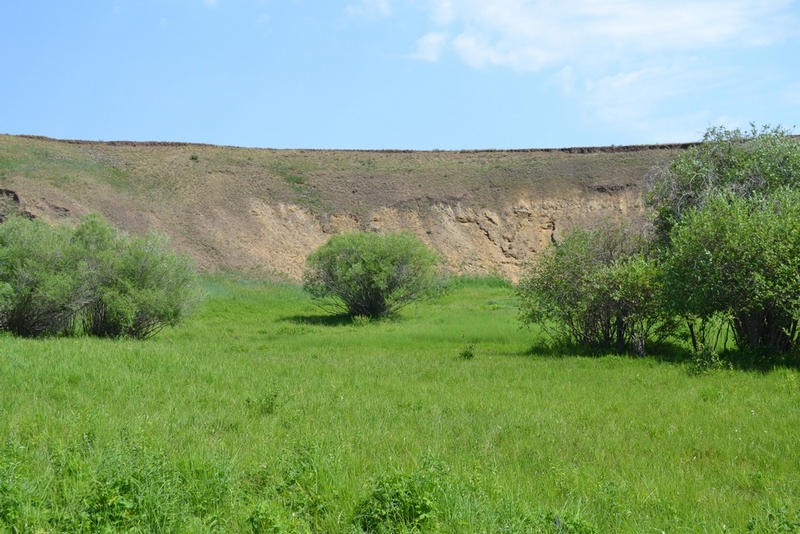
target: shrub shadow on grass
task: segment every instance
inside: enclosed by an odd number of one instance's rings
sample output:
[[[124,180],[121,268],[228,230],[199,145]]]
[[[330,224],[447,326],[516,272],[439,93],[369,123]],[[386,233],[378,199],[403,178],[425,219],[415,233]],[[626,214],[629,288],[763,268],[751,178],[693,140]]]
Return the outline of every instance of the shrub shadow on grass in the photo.
[[[800,352],[796,351],[785,353],[763,350],[734,350],[722,351],[718,357],[725,367],[734,370],[765,373],[781,367],[794,368],[800,368]],[[554,358],[619,356],[614,350],[602,350],[577,344],[569,341],[537,340],[527,350],[514,354],[525,357],[541,357]],[[697,355],[688,347],[683,344],[675,342],[663,342],[649,345],[643,357],[664,363],[697,365],[703,363]],[[629,357],[637,359],[637,356],[630,354],[624,354]]]
[[[344,326],[364,326],[369,324],[390,322],[395,323],[403,321],[403,317],[398,314],[394,314],[387,317],[375,318],[359,315],[351,315],[342,313],[336,314],[295,315],[283,317],[279,321],[292,323],[302,325],[325,326],[337,327]]]
[[[325,326],[329,326],[333,327],[353,325],[355,322],[353,317],[347,314],[323,314],[321,315],[295,315],[283,317],[279,321],[292,323],[302,325]]]
[[[730,364],[731,368],[738,370],[766,373],[781,367],[800,369],[800,355],[797,350],[786,352],[778,352],[773,350],[761,349],[743,349],[737,350],[725,350],[718,355],[720,359]]]
[[[621,356],[611,349],[603,349],[579,344],[569,341],[537,340],[526,350],[518,354],[522,356],[534,356],[554,358],[581,357],[589,357],[596,358],[606,356]],[[692,359],[692,352],[680,344],[665,342],[663,343],[649,345],[646,350],[644,358],[650,358],[660,362],[683,363]],[[636,358],[640,357],[630,353],[621,355]]]

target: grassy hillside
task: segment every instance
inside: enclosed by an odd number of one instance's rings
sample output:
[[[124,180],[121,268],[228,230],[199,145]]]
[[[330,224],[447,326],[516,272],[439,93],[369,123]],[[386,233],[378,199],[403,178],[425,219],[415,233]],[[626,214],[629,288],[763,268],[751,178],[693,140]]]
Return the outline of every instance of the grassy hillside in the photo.
[[[395,322],[365,323],[323,316],[297,287],[216,278],[206,279],[207,300],[200,314],[182,329],[166,331],[148,342],[77,339],[26,340],[3,337],[0,353],[0,532],[358,532],[357,513],[372,495],[400,495],[410,507],[430,514],[424,532],[671,532],[794,532],[800,519],[800,470],[795,449],[800,438],[800,377],[795,369],[761,373],[722,371],[692,377],[683,364],[652,358],[578,358],[535,347],[533,332],[518,329],[513,291],[498,280],[459,281],[451,293],[408,309]],[[468,345],[474,346],[474,360],[459,357]]]
[[[551,236],[574,224],[589,225],[608,217],[633,217],[641,215],[640,186],[642,177],[655,165],[668,161],[680,147],[668,146],[550,150],[442,152],[270,150],[167,143],[81,142],[0,135],[0,188],[16,193],[24,211],[58,222],[98,210],[120,228],[138,233],[153,227],[169,234],[178,249],[191,253],[204,269],[262,269],[297,277],[302,258],[333,233],[356,229],[382,231],[410,229],[443,254],[452,271],[513,275],[519,263],[548,243]]]
[[[612,190],[636,185],[652,166],[670,157],[679,146],[607,147],[553,150],[479,151],[363,151],[251,149],[192,144],[160,143],[61,141],[43,138],[1,135],[0,140],[0,178],[7,180],[23,177],[54,185],[79,198],[84,187],[95,183],[108,184],[116,194],[132,193],[148,195],[167,202],[195,195],[202,197],[225,190],[231,196],[253,195],[267,202],[291,203],[329,213],[349,213],[363,217],[382,206],[423,205],[435,200],[467,200],[481,206],[499,209],[509,197],[522,192],[553,198],[575,190]],[[214,187],[220,181],[231,187]],[[226,174],[236,180],[224,180]]]

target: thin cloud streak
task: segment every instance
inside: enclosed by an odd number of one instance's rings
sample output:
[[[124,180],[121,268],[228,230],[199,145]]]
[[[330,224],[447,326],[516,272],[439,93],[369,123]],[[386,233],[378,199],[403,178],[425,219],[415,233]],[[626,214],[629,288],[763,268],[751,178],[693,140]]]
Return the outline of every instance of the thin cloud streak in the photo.
[[[417,41],[417,52],[408,56],[412,58],[430,62],[437,61],[441,55],[443,46],[447,37],[447,34],[436,32],[430,32]]]
[[[373,18],[384,18],[390,16],[392,13],[392,9],[389,0],[362,0],[357,4],[348,4],[345,9],[346,13],[350,16],[356,17]]]
[[[627,131],[652,132],[689,132],[698,120],[712,121],[715,117],[692,98],[699,93],[706,93],[717,84],[742,84],[750,81],[733,73],[735,67],[715,65],[714,54],[765,47],[798,37],[797,18],[792,14],[793,0],[696,0],[493,0],[429,0],[427,6],[436,35],[451,35],[436,43],[436,54],[423,55],[420,51],[412,57],[433,62],[449,51],[466,64],[476,69],[507,68],[522,73],[538,73],[585,109],[589,122],[598,121]],[[671,106],[675,105],[688,110],[677,114]],[[796,96],[790,90],[785,98],[790,101]],[[422,38],[417,49],[422,50]]]
[[[481,67],[489,65],[504,66],[523,71],[536,71],[591,57],[594,62],[600,57],[610,61],[622,56],[661,52],[687,51],[717,46],[764,46],[785,38],[793,32],[793,22],[786,13],[792,2],[786,0],[767,2],[748,0],[725,2],[714,0],[697,1],[631,0],[575,0],[551,1],[497,0],[490,2],[475,0],[431,0],[430,7],[434,24],[455,34],[451,44],[463,60],[470,65]],[[460,30],[453,32],[451,26],[461,26]]]

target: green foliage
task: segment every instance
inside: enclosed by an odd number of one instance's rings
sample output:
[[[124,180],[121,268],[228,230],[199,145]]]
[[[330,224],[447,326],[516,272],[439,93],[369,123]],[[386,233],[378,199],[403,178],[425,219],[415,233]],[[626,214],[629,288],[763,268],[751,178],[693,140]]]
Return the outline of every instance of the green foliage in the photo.
[[[470,360],[474,359],[475,355],[475,349],[474,344],[469,344],[460,351],[459,357],[464,360]]]
[[[358,504],[355,511],[354,521],[366,533],[383,533],[400,532],[420,529],[431,521],[435,513],[435,503],[440,473],[434,465],[429,465],[416,472],[408,474],[400,473],[379,477],[370,495]]]
[[[97,290],[84,315],[84,328],[87,333],[103,337],[121,337],[148,338],[166,326],[176,326],[198,299],[190,258],[175,254],[170,250],[167,236],[153,233],[145,237],[131,237],[117,232],[98,217],[85,219],[76,231],[76,238],[85,253],[86,276]]]
[[[765,127],[759,130],[753,125],[749,132],[710,127],[701,142],[676,158],[669,167],[653,174],[655,179],[647,201],[655,211],[655,226],[666,260],[664,275],[665,299],[669,310],[686,320],[688,336],[701,363],[716,350],[727,347],[729,333],[740,350],[752,352],[750,360],[768,361],[777,352],[786,352],[796,347],[800,289],[796,280],[800,258],[797,217],[799,197],[790,191],[800,189],[800,144],[786,129]]]
[[[702,142],[676,157],[667,168],[659,170],[652,175],[653,183],[647,201],[656,213],[655,224],[660,239],[666,243],[673,226],[678,223],[689,210],[702,207],[712,198],[721,193],[728,193],[735,197],[746,197],[757,193],[768,194],[783,187],[800,187],[800,143],[790,135],[790,131],[779,127],[771,128],[766,126],[759,130],[753,124],[749,133],[717,127],[708,129],[704,135]]]
[[[412,234],[405,232],[382,235],[361,232],[336,236],[307,257],[308,269],[304,276],[304,287],[324,307],[353,316],[362,316],[377,318],[389,316],[409,304],[431,295],[437,284],[437,256]]]
[[[784,352],[797,346],[798,338],[797,326],[800,313],[800,192],[784,188],[767,197],[758,195],[747,198],[736,197],[729,193],[709,199],[703,209],[695,209],[688,212],[672,234],[672,244],[666,259],[664,275],[666,301],[674,313],[707,322],[715,317],[722,317],[732,330],[737,347],[744,349],[766,348]]]
[[[187,504],[182,495],[180,472],[163,457],[134,446],[125,451],[107,451],[108,455],[98,467],[94,480],[80,500],[82,507],[74,516],[62,518],[62,527],[79,532],[118,531],[169,532],[178,531],[182,521],[188,513]]]
[[[714,350],[705,345],[701,345],[694,355],[694,356],[687,366],[687,371],[690,376],[694,376],[703,375],[713,371],[732,368],[731,363],[726,361]]]
[[[0,226],[0,327],[20,336],[31,337],[49,335],[85,333],[102,337],[149,338],[165,326],[174,326],[187,314],[198,298],[194,275],[189,258],[170,252],[166,237],[155,233],[142,237],[131,237],[112,228],[98,215],[89,215],[74,229],[64,226],[51,226],[41,221],[15,217]]]
[[[65,226],[52,227],[40,220],[31,220],[20,217],[13,217],[0,226],[0,327],[20,336],[31,337],[60,334],[74,331],[76,324],[76,316],[91,300],[90,289],[84,284],[78,271],[78,258],[71,246],[72,230]]]
[[[800,534],[800,510],[795,510],[793,513],[784,506],[781,507],[765,509],[761,515],[753,517],[748,521],[747,528],[747,532],[751,532],[755,534]]]
[[[0,451],[0,527],[7,525],[15,527],[19,524],[20,517],[21,499],[18,481],[17,468],[18,462],[15,458],[7,456],[7,451]]]
[[[274,502],[266,501],[261,501],[254,508],[248,517],[248,523],[253,534],[309,534],[312,532],[305,521],[278,504]]]
[[[522,531],[526,534],[597,534],[598,530],[590,523],[584,520],[551,512],[538,514],[532,517],[525,522]]]
[[[540,324],[544,330],[555,329],[555,335],[565,337],[576,343],[602,350],[614,349],[619,353],[629,351],[642,356],[646,342],[661,340],[674,330],[674,323],[663,310],[660,300],[661,289],[654,262],[648,257],[648,245],[644,237],[631,231],[624,225],[608,225],[591,231],[576,229],[567,235],[562,242],[552,244],[540,260],[532,266],[517,288],[521,306],[521,320],[525,323]]]

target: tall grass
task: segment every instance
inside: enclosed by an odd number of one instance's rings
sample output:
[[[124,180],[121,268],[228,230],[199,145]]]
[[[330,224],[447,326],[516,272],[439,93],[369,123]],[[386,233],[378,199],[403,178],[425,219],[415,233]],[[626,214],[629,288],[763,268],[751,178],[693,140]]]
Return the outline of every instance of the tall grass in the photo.
[[[205,280],[208,297],[202,311],[183,328],[165,331],[149,341],[78,339],[22,340],[3,336],[0,347],[0,532],[129,531],[156,532],[357,532],[362,528],[456,532],[780,532],[800,528],[800,426],[800,377],[795,370],[777,369],[770,372],[716,371],[693,377],[682,363],[613,357],[589,358],[531,352],[533,332],[518,329],[513,293],[507,283],[481,280],[457,280],[450,292],[434,301],[407,308],[396,321],[361,322],[323,315],[296,286],[214,277]],[[475,357],[466,361],[460,354],[472,345]]]

